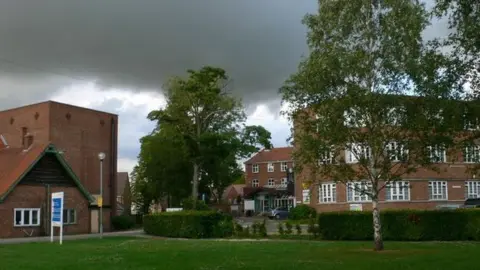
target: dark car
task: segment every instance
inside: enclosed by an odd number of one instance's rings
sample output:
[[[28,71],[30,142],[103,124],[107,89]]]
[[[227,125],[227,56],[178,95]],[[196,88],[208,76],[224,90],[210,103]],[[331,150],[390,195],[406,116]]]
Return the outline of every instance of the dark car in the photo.
[[[480,199],[478,198],[475,199],[471,198],[469,199],[467,199],[464,204],[463,208],[480,208]]]
[[[270,211],[269,218],[273,219],[274,218],[278,220],[283,219],[289,218],[288,217],[289,211],[287,207],[278,207]]]

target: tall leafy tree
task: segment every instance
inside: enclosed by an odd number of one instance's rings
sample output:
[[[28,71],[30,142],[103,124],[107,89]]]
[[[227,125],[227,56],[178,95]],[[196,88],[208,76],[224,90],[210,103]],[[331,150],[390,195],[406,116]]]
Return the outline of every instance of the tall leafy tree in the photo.
[[[211,148],[212,144],[222,140],[218,139],[227,137],[234,138],[245,129],[256,135],[249,137],[251,143],[250,147],[236,148],[229,148],[227,156],[231,158],[248,148],[255,147],[259,144],[269,147],[270,133],[260,127],[245,127],[244,123],[246,118],[241,101],[233,96],[228,92],[230,80],[223,69],[207,66],[197,70],[188,70],[187,78],[175,77],[166,85],[167,104],[164,109],[153,111],[148,115],[149,119],[158,122],[157,129],[168,126],[182,139],[187,149],[188,159],[192,167],[192,196],[195,202],[198,197],[199,181],[202,174],[202,165],[206,166],[205,160],[210,158],[207,150]],[[225,168],[226,164],[220,162],[219,168]],[[208,175],[212,176],[212,171]]]
[[[319,6],[318,13],[307,15],[303,21],[309,30],[308,34],[309,56],[301,61],[297,72],[290,77],[281,89],[283,100],[290,106],[286,112],[294,123],[295,159],[297,168],[312,184],[332,180],[371,200],[373,212],[374,245],[376,250],[384,250],[379,207],[379,193],[386,187],[398,184],[402,177],[416,171],[419,166],[426,166],[435,169],[433,158],[444,148],[453,147],[457,143],[454,134],[459,128],[458,121],[460,106],[454,105],[463,94],[461,76],[452,68],[454,61],[439,52],[435,44],[426,44],[422,39],[422,32],[429,23],[429,16],[423,4],[415,0],[321,0]]]

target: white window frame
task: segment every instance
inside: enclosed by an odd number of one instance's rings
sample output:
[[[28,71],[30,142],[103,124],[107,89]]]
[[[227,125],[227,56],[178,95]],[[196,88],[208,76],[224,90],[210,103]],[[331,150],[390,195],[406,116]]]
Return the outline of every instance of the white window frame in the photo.
[[[386,145],[387,154],[389,157],[391,162],[401,162],[402,160],[402,156],[406,157],[408,155],[408,151],[409,150],[405,149],[405,146],[395,141],[390,141],[392,142],[388,142],[387,147]]]
[[[281,178],[281,185],[287,185],[288,184],[288,180],[285,176],[284,178]]]
[[[435,163],[444,163],[447,161],[446,154],[446,150],[444,146],[440,145],[436,145],[432,146],[427,146],[428,153],[430,161],[430,162]]]
[[[310,204],[311,198],[310,189],[305,189],[303,190],[302,191],[302,200],[304,204]]]
[[[77,222],[77,214],[76,209],[72,208],[64,208],[63,211],[63,224],[67,225],[76,224]],[[70,212],[72,212],[72,210],[74,214],[74,218],[72,222],[72,220],[70,220]]]
[[[466,115],[465,114],[464,125],[464,130],[468,130],[471,131],[475,130],[479,130],[480,128],[479,118],[475,118],[472,122],[471,120],[466,118],[468,116]]]
[[[394,182],[387,184],[386,189],[385,200],[388,201],[410,201],[410,185],[408,181],[396,181],[398,182]]]
[[[343,112],[344,120],[344,126],[352,128],[358,128],[365,127],[366,125],[365,119],[362,118],[358,108],[352,107]]]
[[[40,226],[41,222],[41,209],[39,208],[14,208],[13,219],[14,227],[36,227]],[[29,216],[30,223],[28,224],[24,224],[24,214],[25,212],[29,212]],[[22,224],[16,224],[16,215],[17,211],[21,211],[21,219],[20,223]],[[37,213],[37,223],[35,224],[32,223],[33,219],[32,217],[35,210]]]
[[[271,178],[269,178],[267,183],[268,184],[266,185],[271,187],[275,185],[275,179]]]
[[[259,185],[259,180],[257,179],[253,179],[252,182],[252,187],[258,187]]]
[[[469,181],[465,181],[465,199],[476,199],[480,198],[480,181],[476,180],[467,180]]]
[[[359,159],[358,158],[362,156],[368,160],[371,156],[371,148],[368,146],[364,144],[355,143],[351,143],[345,150],[345,157],[346,163],[358,163]],[[355,152],[359,155],[360,156],[355,156]]]
[[[336,184],[334,183],[321,183],[323,184],[319,185],[319,195],[318,197],[319,203],[336,203]]]
[[[267,172],[274,172],[274,163],[272,162],[268,162],[267,165]]]
[[[372,188],[372,184],[366,181],[351,181],[353,182],[348,182],[346,186],[347,198],[347,202],[371,202],[371,199],[369,195],[361,192],[363,191],[370,191],[371,193]],[[356,186],[358,188],[353,188]]]
[[[281,172],[286,172],[288,168],[288,163],[286,162],[281,162]]]
[[[259,173],[259,164],[253,164],[252,167],[252,173]]]
[[[480,161],[480,146],[478,145],[469,145],[471,146],[466,146],[464,149],[463,158],[464,156],[464,163],[479,163]]]
[[[326,164],[334,164],[335,162],[335,155],[334,151],[330,150],[327,150],[321,155],[318,161],[318,165],[321,166],[325,163]]]
[[[429,181],[428,187],[429,199],[429,200],[434,201],[443,201],[448,200],[448,185],[447,181]]]

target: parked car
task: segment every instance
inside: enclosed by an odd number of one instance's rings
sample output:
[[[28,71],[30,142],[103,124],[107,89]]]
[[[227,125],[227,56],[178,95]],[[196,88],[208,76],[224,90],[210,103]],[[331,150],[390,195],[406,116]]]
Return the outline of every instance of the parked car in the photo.
[[[480,199],[476,198],[478,199],[469,198],[471,199],[467,199],[464,204],[463,208],[480,208]]]
[[[288,217],[289,211],[287,207],[278,207],[274,209],[270,212],[269,218],[272,219],[274,218],[278,220],[283,219],[289,218]]]

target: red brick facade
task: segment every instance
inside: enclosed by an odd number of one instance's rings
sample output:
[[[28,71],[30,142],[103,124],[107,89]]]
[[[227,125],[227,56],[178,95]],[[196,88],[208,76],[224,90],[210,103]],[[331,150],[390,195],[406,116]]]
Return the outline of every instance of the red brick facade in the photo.
[[[6,198],[4,202],[0,204],[0,233],[0,238],[24,237],[31,236],[33,237],[46,235],[50,228],[45,219],[47,217],[45,209],[45,203],[47,200],[45,187],[39,186],[18,185]],[[75,187],[54,187],[49,191],[54,192],[61,191],[65,192],[64,209],[70,208],[76,210],[76,224],[64,225],[64,234],[85,234],[90,232],[90,221],[89,202],[82,193]],[[40,226],[20,227],[14,227],[14,210],[21,208],[29,208],[40,209]],[[58,235],[57,230],[54,235]]]
[[[99,194],[99,184],[100,164],[97,153],[104,152],[106,157],[103,163],[103,187],[104,197],[103,202],[106,212],[114,214],[116,205],[117,146],[118,134],[118,116],[113,114],[88,109],[55,102],[50,101],[21,107],[0,112],[0,132],[5,138],[11,147],[21,147],[24,127],[28,133],[32,134],[35,143],[52,143],[59,149],[64,151],[64,157],[87,190],[92,194]],[[110,223],[110,216],[104,223]]]
[[[291,156],[292,147],[285,147],[281,148],[274,148],[270,150],[263,150],[249,160],[245,162],[245,181],[246,187],[253,187],[257,185],[253,183],[258,181],[258,187],[269,186],[269,179],[273,180],[275,185],[281,184],[282,180],[285,181],[287,177],[287,172],[285,168],[292,168],[293,164]],[[268,171],[269,164],[273,165],[273,171]],[[284,164],[284,168],[282,169],[282,164]],[[255,166],[258,170],[254,169]]]

